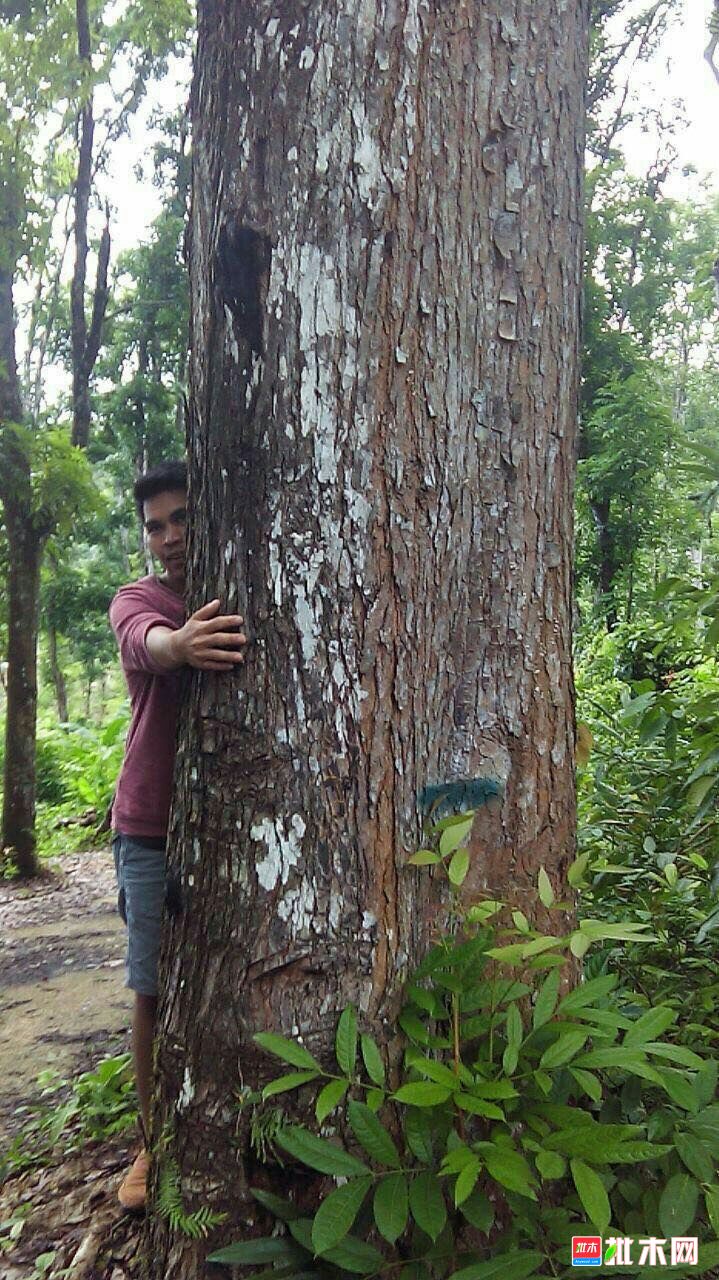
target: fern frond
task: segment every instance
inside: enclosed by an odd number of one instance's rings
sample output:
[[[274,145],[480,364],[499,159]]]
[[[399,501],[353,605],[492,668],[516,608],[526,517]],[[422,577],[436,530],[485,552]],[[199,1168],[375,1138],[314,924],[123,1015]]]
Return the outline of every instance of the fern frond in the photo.
[[[168,1220],[172,1229],[194,1239],[205,1238],[210,1230],[219,1225],[226,1219],[227,1214],[214,1212],[206,1205],[193,1212],[188,1212],[183,1204],[181,1188],[180,1171],[175,1161],[169,1159],[161,1166],[158,1190],[158,1213]]]

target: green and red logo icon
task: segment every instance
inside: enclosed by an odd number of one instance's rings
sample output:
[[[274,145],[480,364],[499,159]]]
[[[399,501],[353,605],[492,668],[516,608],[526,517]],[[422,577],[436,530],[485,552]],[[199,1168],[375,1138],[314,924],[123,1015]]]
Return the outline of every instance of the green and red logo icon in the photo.
[[[585,1236],[572,1236],[572,1267],[583,1267],[602,1266],[602,1238],[598,1236]]]

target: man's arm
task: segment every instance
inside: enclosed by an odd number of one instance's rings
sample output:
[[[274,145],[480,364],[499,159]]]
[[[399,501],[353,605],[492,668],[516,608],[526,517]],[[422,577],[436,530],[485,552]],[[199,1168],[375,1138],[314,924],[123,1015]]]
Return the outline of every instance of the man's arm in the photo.
[[[201,670],[228,671],[244,660],[244,653],[239,651],[248,643],[245,634],[236,630],[244,621],[240,615],[219,615],[220,600],[213,600],[192,614],[183,626],[177,630],[159,625],[151,627],[146,636],[145,643],[148,653],[155,663],[169,671],[188,665]]]

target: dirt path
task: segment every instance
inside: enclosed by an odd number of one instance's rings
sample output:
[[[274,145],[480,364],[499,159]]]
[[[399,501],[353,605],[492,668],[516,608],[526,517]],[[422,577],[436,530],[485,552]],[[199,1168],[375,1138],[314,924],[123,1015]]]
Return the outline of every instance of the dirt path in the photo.
[[[32,1097],[39,1072],[51,1068],[64,1077],[109,1054],[126,1050],[130,1002],[123,984],[124,928],[115,910],[114,864],[108,849],[64,857],[60,869],[47,880],[26,888],[5,885],[0,888],[0,1142],[15,1129],[15,1107]]]
[[[104,1057],[129,1050],[130,997],[124,986],[125,930],[115,910],[114,864],[109,849],[66,856],[49,878],[25,888],[0,882],[0,1154],[27,1119],[26,1105],[39,1099],[38,1073],[50,1068],[64,1080],[93,1067]],[[137,1247],[140,1224],[122,1214],[116,1200],[117,1186],[136,1138],[126,1134],[102,1143],[88,1144],[70,1155],[60,1150],[50,1164],[10,1177],[0,1191],[0,1280],[28,1280],[38,1274],[92,1280],[130,1280],[138,1274]],[[22,1223],[15,1242],[10,1241],[6,1223]],[[51,1255],[46,1272],[37,1273],[35,1263],[45,1255]]]

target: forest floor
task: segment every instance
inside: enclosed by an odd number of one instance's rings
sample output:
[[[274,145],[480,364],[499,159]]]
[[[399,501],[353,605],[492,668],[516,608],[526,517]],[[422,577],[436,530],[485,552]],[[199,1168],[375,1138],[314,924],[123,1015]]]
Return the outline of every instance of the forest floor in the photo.
[[[129,1051],[130,996],[123,986],[124,928],[115,910],[116,893],[113,860],[108,848],[65,856],[42,880],[25,887],[0,881],[0,1159],[39,1105],[58,1108],[70,1095],[70,1080],[83,1071],[93,1070],[101,1059]],[[62,1138],[41,1165],[14,1172],[12,1166],[0,1191],[0,1280],[48,1280],[61,1275],[64,1280],[135,1280],[139,1273],[137,1250],[141,1222],[122,1213],[116,1198],[118,1184],[138,1144],[135,1132],[125,1133],[101,1142],[69,1143]],[[49,1069],[57,1073],[61,1088],[43,1099],[38,1074]]]

